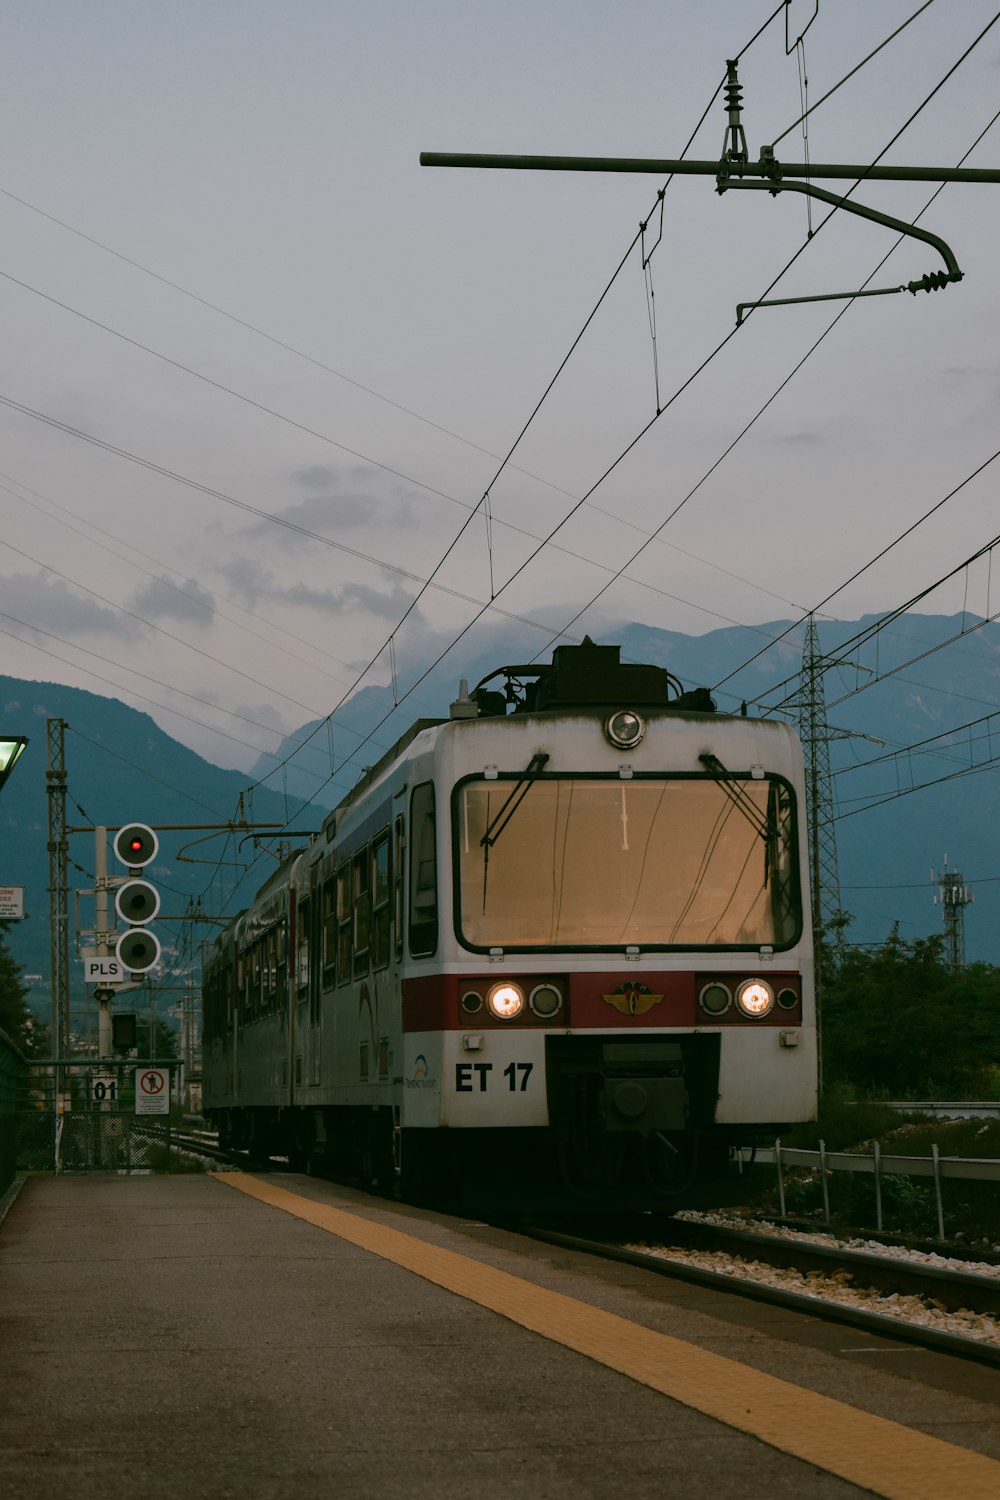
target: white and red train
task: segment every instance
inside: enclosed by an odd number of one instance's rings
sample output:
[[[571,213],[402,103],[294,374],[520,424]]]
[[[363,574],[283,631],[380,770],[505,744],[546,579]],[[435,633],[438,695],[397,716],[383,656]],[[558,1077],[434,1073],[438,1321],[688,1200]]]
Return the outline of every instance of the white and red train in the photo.
[[[327,817],[319,836],[276,869],[251,904],[212,944],[204,968],[204,1078],[206,1109],[226,1143],[409,1192],[455,1187],[511,1208],[672,1209],[726,1175],[737,1150],[771,1139],[783,1126],[815,1117],[817,1068],[812,949],[808,918],[802,754],[794,731],[779,722],[718,714],[704,689],[686,695],[662,668],[620,663],[618,646],[558,647],[549,666],[505,667],[468,695],[464,683],[448,720],[419,720]]]

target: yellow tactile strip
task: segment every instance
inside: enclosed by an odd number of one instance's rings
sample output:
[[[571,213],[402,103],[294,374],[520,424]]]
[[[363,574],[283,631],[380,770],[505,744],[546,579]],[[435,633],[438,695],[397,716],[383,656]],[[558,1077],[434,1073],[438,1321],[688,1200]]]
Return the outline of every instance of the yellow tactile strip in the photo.
[[[1000,1493],[1000,1462],[795,1385],[513,1275],[334,1206],[317,1202],[248,1175],[217,1173],[218,1180],[400,1266],[527,1329],[586,1356],[681,1403],[888,1500],[926,1500],[930,1497],[961,1496],[963,1500],[996,1500]]]

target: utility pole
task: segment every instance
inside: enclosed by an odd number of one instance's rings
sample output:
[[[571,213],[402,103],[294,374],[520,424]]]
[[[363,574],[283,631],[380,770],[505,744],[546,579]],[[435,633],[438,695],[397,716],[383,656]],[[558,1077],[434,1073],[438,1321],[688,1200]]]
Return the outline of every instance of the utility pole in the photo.
[[[932,881],[936,880],[940,890],[940,896],[935,896],[935,904],[940,903],[943,913],[947,964],[953,974],[962,971],[965,966],[964,931],[964,908],[973,902],[974,898],[959,871],[948,869],[948,858],[945,854],[943,871],[940,877],[935,877],[933,868],[931,872]]]
[[[106,827],[100,826],[94,828],[95,840],[95,957],[106,960],[110,959],[115,950],[112,941],[113,932],[109,927]],[[93,991],[98,1004],[98,1058],[105,1059],[112,1057],[112,1032],[110,1004],[115,992],[112,988],[100,985]]]
[[[66,801],[66,776],[64,752],[65,720],[50,718],[47,722],[47,756],[46,785],[48,801],[48,830],[50,937],[51,1055],[55,1058],[66,1058],[69,1052],[69,946]]]
[[[929,244],[941,255],[945,270],[935,270],[903,285],[743,303],[737,306],[737,325],[742,324],[746,309],[820,300],[842,300],[904,292],[933,291],[964,278],[950,246],[929,231],[817,186],[814,179],[840,179],[858,181],[915,181],[933,183],[1000,183],[1000,170],[871,164],[846,164],[778,161],[771,146],[762,146],[757,161],[750,161],[742,121],[742,93],[737,74],[737,61],[727,62],[724,108],[727,113],[727,123],[720,160],[702,160],[421,152],[420,165],[438,167],[542,171],[652,174],[661,177],[687,175],[714,177],[719,194],[734,190],[763,190],[774,196],[786,191],[801,193]],[[661,203],[665,189],[659,190],[658,199]]]

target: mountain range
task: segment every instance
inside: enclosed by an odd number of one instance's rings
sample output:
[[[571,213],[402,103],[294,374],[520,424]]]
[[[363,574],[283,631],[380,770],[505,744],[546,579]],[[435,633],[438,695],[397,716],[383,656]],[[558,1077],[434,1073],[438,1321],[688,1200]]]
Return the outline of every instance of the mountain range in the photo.
[[[318,828],[324,814],[416,717],[444,717],[459,691],[459,671],[471,687],[501,665],[530,662],[538,643],[514,629],[485,655],[439,665],[412,691],[372,686],[359,690],[338,712],[333,725],[305,724],[248,772],[220,768],[173,740],[147,715],[111,698],[56,684],[0,677],[4,731],[29,735],[30,745],[0,797],[0,883],[25,886],[28,917],[7,927],[7,944],[35,985],[35,1003],[45,1014],[49,970],[47,724],[63,720],[70,878],[83,928],[93,923],[94,833],[77,830],[138,820],[159,830],[160,850],[147,875],[161,892],[160,936],[172,971],[185,974],[196,965],[197,953],[177,949],[178,919],[199,899],[203,918],[219,918],[245,905],[273,862],[274,837],[286,830]],[[871,636],[877,618],[818,622],[818,648],[828,665],[823,675],[843,908],[855,918],[846,936],[858,944],[883,941],[897,921],[900,935],[910,939],[943,930],[931,870],[960,869],[975,902],[964,911],[966,958],[1000,963],[1000,781],[996,769],[982,769],[993,757],[990,730],[1000,723],[1000,626],[970,617],[907,614]],[[601,637],[621,643],[623,659],[665,665],[686,687],[708,686],[722,711],[776,712],[795,719],[805,627],[779,620],[754,628],[734,626],[696,637],[627,623]],[[218,830],[241,814],[248,821],[278,826],[253,833]],[[82,967],[72,953],[73,1004],[83,1005]],[[215,928],[208,920],[197,930],[208,936]]]
[[[855,916],[847,940],[868,944],[884,940],[898,921],[900,936],[913,939],[944,930],[936,880],[945,866],[964,875],[974,902],[964,912],[966,958],[1000,963],[1000,767],[978,770],[1000,750],[1000,626],[971,615],[903,615],[882,627],[882,616],[816,622],[817,649],[828,666],[822,676],[843,910]],[[525,632],[511,631],[499,647],[452,666],[451,657],[430,672],[410,699],[377,686],[362,688],[337,714],[334,725],[306,723],[272,755],[262,755],[252,769],[254,778],[326,807],[420,715],[444,715],[459,690],[459,671],[472,687],[500,664],[531,662],[538,643]],[[696,636],[625,623],[600,638],[621,643],[622,659],[663,665],[687,687],[708,686],[722,711],[737,712],[745,700],[751,713],[778,710],[797,724],[805,625],[777,619],[754,628],[735,626]],[[294,751],[296,760],[273,772]]]

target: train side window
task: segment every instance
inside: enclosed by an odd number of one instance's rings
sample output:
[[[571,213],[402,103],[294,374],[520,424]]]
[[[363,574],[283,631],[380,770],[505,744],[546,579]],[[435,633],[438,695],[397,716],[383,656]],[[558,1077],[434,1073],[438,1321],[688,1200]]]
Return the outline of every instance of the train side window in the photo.
[[[277,971],[275,957],[275,935],[272,930],[263,942],[262,947],[263,1011],[269,1013],[274,1009],[275,1003]]]
[[[236,980],[237,970],[235,964],[228,962],[224,969],[224,1010],[222,1020],[222,1025],[227,1036],[234,1031],[236,1023],[236,1010],[238,994]]]
[[[338,921],[335,877],[331,875],[324,881],[322,889],[322,957],[324,980],[327,985],[333,984],[337,962],[337,943]]]
[[[306,899],[299,904],[298,913],[297,959],[296,983],[300,992],[308,988],[309,979],[311,910],[311,901]]]
[[[412,956],[429,956],[436,952],[438,935],[437,872],[434,786],[428,782],[415,787],[411,797],[410,820],[410,841],[409,948]]]
[[[287,1003],[287,931],[283,917],[275,933],[276,986],[275,1005],[277,1010],[283,1011]]]
[[[397,815],[394,826],[392,873],[393,895],[393,939],[395,959],[401,961],[403,953],[404,904],[404,883],[405,832],[403,815]]]
[[[216,1040],[216,1030],[218,1007],[218,997],[220,982],[218,975],[206,967],[203,973],[203,1040],[206,1045]]]
[[[261,1012],[261,945],[259,941],[253,945],[251,961],[252,969],[250,1011],[250,1019],[257,1019]]]
[[[353,858],[352,873],[354,905],[354,960],[353,965],[355,977],[368,971],[371,928],[370,853],[367,847]]]
[[[350,864],[343,864],[336,873],[336,906],[338,926],[338,943],[336,967],[338,983],[342,985],[349,982],[351,974],[353,927],[353,915],[351,905]]]
[[[390,874],[389,865],[389,836],[387,831],[375,840],[372,847],[372,932],[371,939],[373,968],[383,968],[387,966],[389,961]]]

